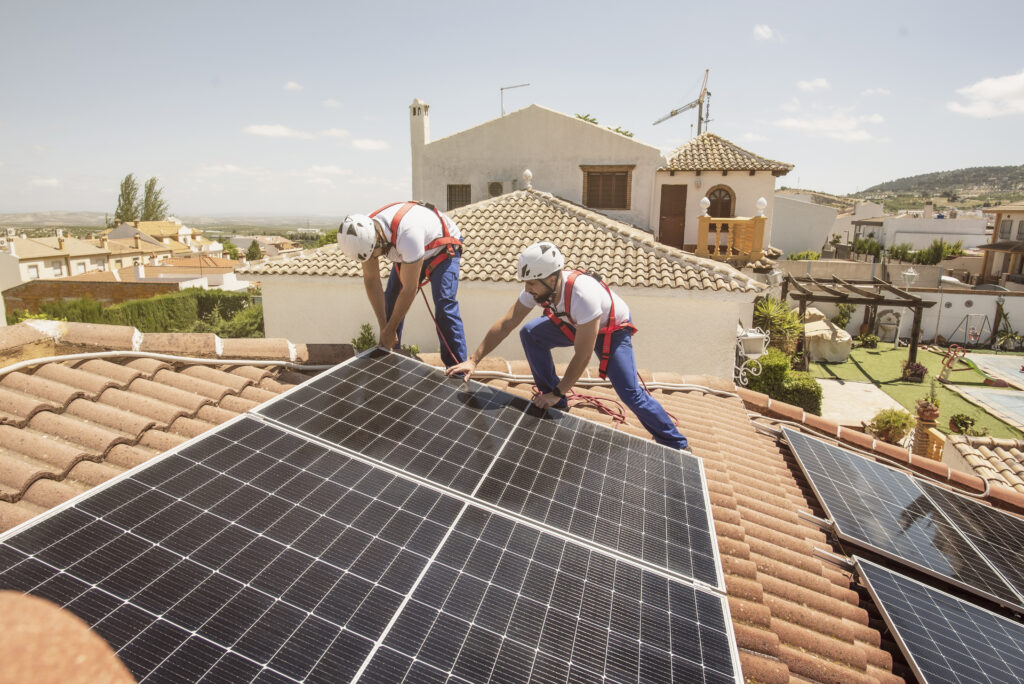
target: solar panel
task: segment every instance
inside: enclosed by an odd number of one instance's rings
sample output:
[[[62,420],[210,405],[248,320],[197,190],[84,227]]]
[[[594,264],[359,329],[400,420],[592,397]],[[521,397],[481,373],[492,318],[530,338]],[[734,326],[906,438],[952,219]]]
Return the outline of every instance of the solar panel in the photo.
[[[1023,606],[1022,600],[935,505],[914,480],[904,473],[784,427],[783,432],[818,498],[842,538],[1008,606]]]
[[[469,388],[418,362],[387,353],[371,353],[358,358],[262,407],[257,416],[241,416],[0,538],[0,586],[47,597],[82,617],[107,640],[139,681],[171,681],[410,681],[508,681],[522,675],[541,681],[558,675],[610,681],[736,681],[741,677],[725,598],[701,583],[720,586],[702,467],[694,458],[556,411],[540,412],[523,400],[473,382]],[[529,502],[546,495],[546,514],[511,505],[511,498],[477,496],[485,477],[499,494],[512,487],[525,491]],[[535,482],[558,466],[558,480],[551,493]],[[428,442],[405,444],[401,433],[432,433]],[[538,468],[529,485],[520,465]],[[437,434],[449,441],[435,451]]]
[[[1024,520],[926,482],[920,482],[921,486],[933,502],[974,545],[1020,595],[1024,598]]]
[[[701,462],[693,456],[557,411],[526,415],[514,429],[506,446],[476,495],[480,499],[654,565],[717,586],[721,585]]]
[[[0,545],[0,586],[49,598],[80,616],[110,643],[137,679],[235,681],[274,676],[310,681],[345,681],[357,671],[464,505],[451,497],[246,417],[31,526]]]
[[[733,659],[724,597],[664,577],[575,543],[475,507],[468,508],[363,672],[363,682],[432,681],[494,681],[735,682],[738,670]]]
[[[439,370],[400,355],[378,351],[348,362],[268,402],[254,412],[281,424],[467,494],[474,490],[529,402],[474,382],[475,391],[467,391],[463,382],[448,378]]]
[[[861,558],[856,558],[860,574],[918,679],[926,683],[949,682],[1024,682],[1024,625],[927,586],[917,581]]]

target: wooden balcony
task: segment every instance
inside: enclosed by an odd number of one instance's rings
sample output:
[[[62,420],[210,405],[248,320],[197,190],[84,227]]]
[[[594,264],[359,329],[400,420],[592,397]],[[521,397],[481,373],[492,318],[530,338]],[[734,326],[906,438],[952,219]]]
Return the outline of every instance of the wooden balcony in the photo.
[[[721,261],[727,261],[734,265],[741,267],[762,258],[766,217],[741,217],[725,218],[706,216],[698,216],[698,234],[695,255]]]

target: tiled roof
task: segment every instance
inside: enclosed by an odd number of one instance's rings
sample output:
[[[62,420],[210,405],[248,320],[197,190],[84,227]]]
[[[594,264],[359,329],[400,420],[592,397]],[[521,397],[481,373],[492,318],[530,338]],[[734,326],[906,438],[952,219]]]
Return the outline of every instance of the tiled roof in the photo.
[[[596,269],[611,286],[649,287],[694,290],[757,292],[763,288],[759,282],[725,264],[702,258],[656,242],[651,234],[549,194],[530,189],[513,192],[447,212],[459,226],[465,241],[461,271],[462,280],[489,282],[516,282],[515,268],[520,252],[535,241],[548,240],[558,245],[564,254],[568,265]],[[238,271],[262,276],[289,275],[362,277],[360,267],[337,252],[326,248],[287,259],[254,263]],[[382,260],[382,275],[386,274],[386,260]]]
[[[689,171],[770,171],[777,176],[785,175],[793,169],[793,165],[765,158],[748,151],[723,138],[711,133],[703,133],[669,153],[667,165],[658,170]]]
[[[0,330],[0,361],[9,370],[15,362],[35,358],[57,358],[0,374],[0,531],[5,530],[225,421],[256,406],[318,372],[301,368],[260,364],[257,360],[293,361],[308,365],[340,362],[352,354],[350,345],[292,345],[285,340],[266,339],[222,340],[211,334],[142,334],[132,327],[46,322],[23,323]],[[61,360],[60,354],[110,351],[121,355],[133,350],[137,354]],[[225,360],[230,363],[162,360],[160,354]]]
[[[981,493],[985,487],[980,478],[961,473],[803,411],[719,379],[639,371],[659,401],[676,418],[695,455],[703,459],[708,482],[712,512],[743,673],[747,682],[902,682],[901,674],[913,678],[892,640],[877,630],[882,620],[865,592],[859,591],[853,574],[815,554],[815,548],[845,555],[820,529],[797,513],[821,509],[788,450],[757,426],[777,426],[776,420],[794,421],[813,434],[840,437],[845,446],[871,451],[935,481]],[[529,398],[533,383],[527,363],[488,358],[477,369],[498,376],[484,381],[493,386]],[[1016,513],[1024,513],[1024,495],[993,485],[988,501]],[[612,426],[612,418],[589,406],[573,405],[572,413]],[[620,429],[648,439],[649,434],[627,409]],[[614,391],[604,385],[576,390],[601,400],[616,401]],[[420,357],[440,366],[437,354]],[[590,367],[584,377],[597,379],[597,369]]]
[[[60,248],[59,239],[55,237],[33,238],[25,238],[15,237],[12,241],[16,256],[20,259],[45,258],[59,258],[67,256],[75,257],[90,256],[99,256],[107,254],[108,250],[102,249],[85,240],[73,238],[64,238],[64,248]]]
[[[981,478],[991,483],[1004,485],[1024,494],[1024,442],[1010,439],[999,439],[991,437],[970,437],[962,435],[953,435],[948,438],[956,450]]]
[[[169,258],[161,262],[161,265],[178,267],[207,268],[222,268],[232,270],[242,262],[226,258],[218,258],[207,255],[194,255],[186,257],[175,257]]]

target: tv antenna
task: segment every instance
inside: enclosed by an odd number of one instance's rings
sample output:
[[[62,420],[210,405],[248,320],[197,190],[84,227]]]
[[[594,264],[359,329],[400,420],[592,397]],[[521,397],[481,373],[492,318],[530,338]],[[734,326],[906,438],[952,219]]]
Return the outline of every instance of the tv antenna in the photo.
[[[702,132],[702,128],[710,122],[710,98],[711,94],[707,89],[707,83],[710,69],[706,69],[699,96],[695,100],[672,111],[655,121],[652,125],[656,125],[672,117],[690,110],[694,108],[698,108],[697,132],[698,137]],[[706,116],[704,108],[705,100],[708,100],[708,110]]]
[[[501,115],[504,116],[505,112],[503,100],[504,91],[510,89],[525,87],[530,85],[529,83],[525,83],[516,85],[503,87],[500,88],[501,100]]]

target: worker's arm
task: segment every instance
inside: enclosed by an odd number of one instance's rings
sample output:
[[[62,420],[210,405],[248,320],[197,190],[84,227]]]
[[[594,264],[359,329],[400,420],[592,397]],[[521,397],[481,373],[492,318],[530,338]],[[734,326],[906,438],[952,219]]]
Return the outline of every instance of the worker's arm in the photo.
[[[601,316],[597,317],[589,322],[576,327],[574,345],[574,354],[568,365],[566,370],[557,386],[564,396],[570,391],[586,369],[594,349],[598,334]],[[534,400],[534,404],[541,409],[556,405],[562,398],[550,392],[537,396]]]
[[[532,309],[521,303],[517,300],[504,316],[493,324],[478,347],[466,361],[451,367],[445,371],[448,376],[455,374],[464,374],[464,379],[468,380],[475,370],[478,363],[492,351],[513,330],[521,324],[530,313]]]
[[[385,303],[384,292],[379,273],[379,261],[377,255],[373,255],[362,264],[364,286],[370,303],[378,322],[378,329],[382,330],[386,323]]]
[[[399,272],[402,288],[396,300],[390,317],[381,330],[379,344],[388,349],[393,348],[398,342],[397,330],[410,308],[418,291],[420,275],[423,263],[422,258],[417,261],[399,264]]]

